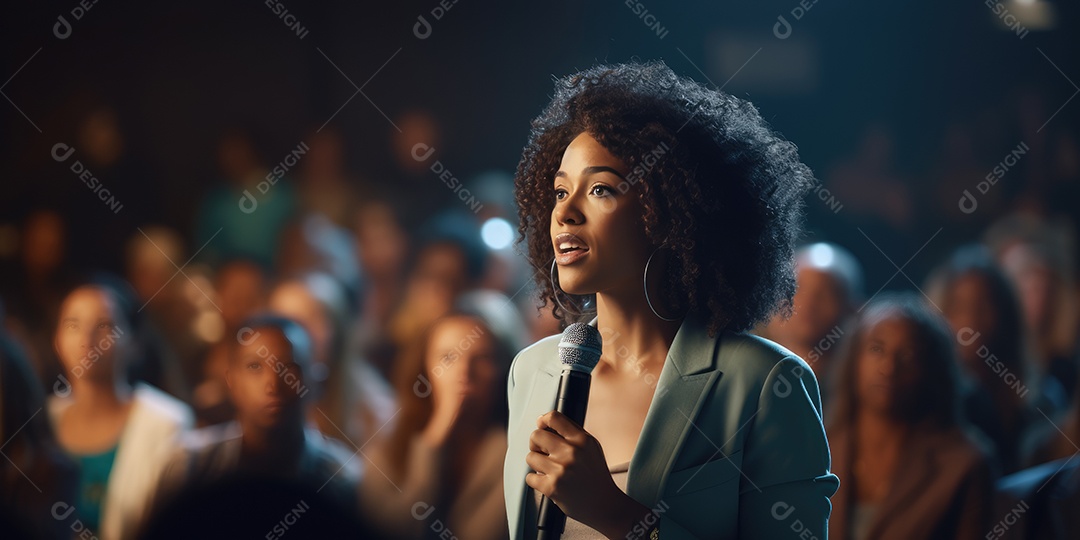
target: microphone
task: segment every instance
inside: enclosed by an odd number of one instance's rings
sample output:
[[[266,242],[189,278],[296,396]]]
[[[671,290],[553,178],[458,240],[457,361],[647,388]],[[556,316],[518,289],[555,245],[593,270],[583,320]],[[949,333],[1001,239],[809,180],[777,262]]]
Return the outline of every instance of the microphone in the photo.
[[[591,381],[591,373],[599,361],[602,351],[602,340],[599,332],[596,328],[584,323],[573,323],[565,329],[558,346],[560,359],[563,365],[556,404],[556,410],[580,425],[584,425]],[[540,504],[537,525],[537,540],[552,540],[560,537],[564,528],[566,517],[563,511],[553,502],[547,496],[543,496]]]

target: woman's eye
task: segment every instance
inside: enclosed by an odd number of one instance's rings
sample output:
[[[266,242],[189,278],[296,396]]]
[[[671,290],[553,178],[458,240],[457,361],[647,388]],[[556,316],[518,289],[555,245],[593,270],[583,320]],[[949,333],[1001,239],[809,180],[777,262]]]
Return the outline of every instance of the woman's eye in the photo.
[[[613,193],[612,189],[606,186],[602,185],[597,185],[592,188],[592,193],[597,196],[605,196],[608,194]]]
[[[564,197],[566,193],[565,190],[557,189],[559,190],[555,190],[555,196],[556,200],[560,200]]]
[[[253,362],[249,364],[248,364],[247,368],[250,370],[255,371],[261,369],[261,363],[257,362]]]

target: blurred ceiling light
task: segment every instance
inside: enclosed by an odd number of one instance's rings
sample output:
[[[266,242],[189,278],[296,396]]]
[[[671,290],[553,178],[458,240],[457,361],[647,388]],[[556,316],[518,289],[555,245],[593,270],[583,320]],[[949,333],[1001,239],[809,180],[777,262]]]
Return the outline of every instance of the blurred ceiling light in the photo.
[[[500,250],[509,247],[513,241],[514,232],[508,221],[502,218],[495,217],[487,220],[482,226],[481,231],[481,235],[484,242],[488,247],[494,250]]]
[[[1056,27],[1057,18],[1055,6],[1047,0],[1005,0],[1000,4],[1004,9],[993,7],[999,27],[1009,30],[1015,30],[1017,24],[1025,29],[1039,31],[1052,29]]]

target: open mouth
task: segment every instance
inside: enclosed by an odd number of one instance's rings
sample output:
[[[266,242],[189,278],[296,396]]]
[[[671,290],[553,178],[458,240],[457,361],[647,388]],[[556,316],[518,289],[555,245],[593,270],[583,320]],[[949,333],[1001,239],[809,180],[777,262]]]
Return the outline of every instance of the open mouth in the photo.
[[[588,245],[577,236],[569,233],[560,233],[553,241],[556,253],[556,262],[561,266],[568,266],[586,257],[589,251]]]
[[[569,233],[561,233],[554,239],[554,245],[557,253],[562,254],[570,253],[576,251],[587,252],[589,249],[588,245],[577,236]]]

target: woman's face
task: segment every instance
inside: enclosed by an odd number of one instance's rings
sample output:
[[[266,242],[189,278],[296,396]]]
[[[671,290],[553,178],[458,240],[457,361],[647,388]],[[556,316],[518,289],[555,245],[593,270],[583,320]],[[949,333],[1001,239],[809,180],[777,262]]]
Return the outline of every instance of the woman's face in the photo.
[[[790,335],[793,340],[805,345],[816,345],[841,323],[847,309],[844,286],[833,274],[817,268],[805,267],[797,271],[797,289],[793,299],[793,315],[786,323],[782,323],[783,328],[782,333]]]
[[[62,304],[54,339],[54,347],[68,375],[74,379],[89,379],[101,382],[111,382],[116,368],[116,360],[128,343],[128,337],[119,319],[118,309],[112,296],[105,290],[95,287],[82,287],[69,294]]]
[[[553,179],[554,197],[550,232],[558,268],[558,278],[561,289],[571,294],[588,294],[619,289],[628,290],[640,289],[643,269],[651,248],[644,231],[643,210],[631,182],[626,179],[629,169],[587,133],[582,133],[571,142],[565,151],[558,171]]]
[[[878,414],[897,419],[901,419],[912,401],[920,398],[918,385],[922,375],[915,344],[918,337],[912,324],[905,319],[895,315],[887,315],[869,324],[858,346],[856,368],[857,402],[863,407]]]
[[[468,401],[485,409],[493,389],[497,373],[497,363],[495,343],[488,328],[478,320],[470,317],[452,317],[439,322],[433,330],[425,357],[425,370],[437,399],[447,402]]]

